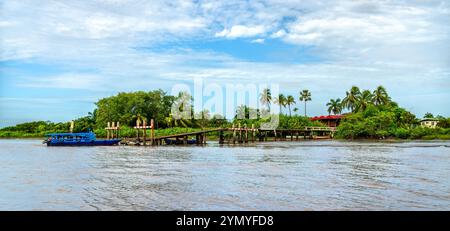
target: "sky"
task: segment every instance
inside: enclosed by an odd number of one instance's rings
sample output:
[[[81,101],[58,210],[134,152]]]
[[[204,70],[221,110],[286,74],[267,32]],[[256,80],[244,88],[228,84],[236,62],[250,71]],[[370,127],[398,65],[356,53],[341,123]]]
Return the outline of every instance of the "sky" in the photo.
[[[310,89],[313,101],[308,102],[308,115],[328,114],[325,104],[332,98],[343,98],[347,90],[353,85],[372,90],[379,85],[385,86],[393,100],[420,117],[427,112],[450,117],[450,1],[388,1],[306,1],[300,0],[228,1],[164,1],[150,0],[37,1],[31,0],[14,1],[0,0],[0,127],[36,120],[66,121],[86,115],[95,108],[94,102],[101,98],[128,91],[161,89],[170,92],[174,84],[191,82],[196,78],[221,84],[232,83],[278,83],[282,92],[297,97],[301,89]],[[303,112],[303,104],[298,104],[299,109]]]

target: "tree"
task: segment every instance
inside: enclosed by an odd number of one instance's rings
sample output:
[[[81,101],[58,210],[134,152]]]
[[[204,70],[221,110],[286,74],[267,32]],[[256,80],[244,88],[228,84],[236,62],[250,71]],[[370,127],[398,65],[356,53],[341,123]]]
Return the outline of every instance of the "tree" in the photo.
[[[328,106],[328,112],[330,115],[332,111],[334,115],[339,114],[340,114],[342,110],[341,99],[339,98],[335,99],[330,99],[330,101],[325,105]]]
[[[299,109],[296,107],[293,109],[294,113],[297,113]]]
[[[295,103],[295,99],[292,95],[288,95],[285,102],[288,107],[289,111],[289,115],[291,118],[291,105],[295,104],[296,102]]]
[[[355,111],[364,111],[373,101],[373,97],[372,93],[368,90],[364,90],[360,95],[358,95],[355,107],[354,106]]]
[[[361,93],[359,88],[353,85],[349,92],[348,90],[346,93],[346,96],[342,101],[343,108],[344,107],[348,109],[351,109],[351,113],[352,111],[353,113],[356,106],[357,100],[359,96]]]
[[[280,109],[279,113],[282,114],[282,107],[285,107],[286,103],[286,98],[283,94],[279,94],[277,98],[275,99],[275,103],[279,105],[279,109]]]
[[[267,105],[269,112],[270,110],[270,106],[272,99],[271,92],[269,88],[264,88],[260,96],[260,101],[262,104],[263,105]]]
[[[424,118],[434,118],[433,114],[428,112],[424,115]]]
[[[386,105],[390,100],[390,98],[387,93],[386,89],[382,86],[378,86],[373,92],[373,101],[375,105]]]
[[[166,117],[168,117],[171,111],[171,107],[176,97],[167,95],[164,91],[160,90],[146,92],[142,91],[127,93],[120,93],[117,95],[101,99],[96,103],[97,109],[94,113],[97,127],[105,127],[107,122],[118,121],[123,125],[134,126],[136,120],[135,116],[139,115],[148,119],[155,119],[155,124],[158,128],[158,122],[165,126],[166,122]]]
[[[305,102],[304,107],[305,118],[307,116],[306,113],[306,103],[307,101],[311,101],[312,100],[311,96],[311,92],[310,94],[309,90],[302,90],[300,93],[299,101],[300,99],[300,101],[304,101]]]
[[[450,128],[450,118],[441,118],[438,123],[437,126],[444,128]]]
[[[248,106],[244,105],[239,105],[236,110],[235,120],[236,119],[244,119],[249,118],[250,110]]]
[[[211,118],[210,113],[207,109],[203,109],[205,110],[200,111],[197,115],[196,117],[200,119],[198,119],[199,124],[202,129],[207,125],[210,118]]]

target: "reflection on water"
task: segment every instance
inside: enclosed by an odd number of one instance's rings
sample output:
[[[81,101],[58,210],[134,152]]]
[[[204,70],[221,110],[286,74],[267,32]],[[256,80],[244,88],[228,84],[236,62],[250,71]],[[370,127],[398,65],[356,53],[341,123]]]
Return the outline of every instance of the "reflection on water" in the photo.
[[[0,140],[0,209],[5,210],[450,210],[450,142],[397,142],[393,143],[363,142],[315,141],[268,143],[250,144],[246,146],[219,146],[216,142],[204,147],[45,147],[36,140]]]

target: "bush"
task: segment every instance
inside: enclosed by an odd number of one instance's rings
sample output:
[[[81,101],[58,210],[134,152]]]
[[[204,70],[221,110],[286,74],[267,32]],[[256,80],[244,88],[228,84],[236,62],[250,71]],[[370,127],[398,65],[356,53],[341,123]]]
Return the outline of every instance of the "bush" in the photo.
[[[410,137],[410,130],[403,128],[399,128],[395,130],[395,137],[403,139],[406,139]]]

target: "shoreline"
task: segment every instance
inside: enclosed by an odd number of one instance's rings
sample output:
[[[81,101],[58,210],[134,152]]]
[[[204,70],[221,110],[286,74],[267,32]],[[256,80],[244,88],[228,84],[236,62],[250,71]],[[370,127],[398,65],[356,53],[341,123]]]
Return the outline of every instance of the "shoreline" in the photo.
[[[282,143],[287,142],[297,142],[318,141],[330,141],[335,140],[333,141],[348,142],[389,142],[396,143],[394,142],[415,141],[450,141],[450,137],[449,139],[400,139],[396,138],[382,139],[357,138],[353,139],[333,138],[329,138],[331,139],[306,139],[294,140],[292,141],[288,139],[284,140],[275,140],[271,139],[264,141],[255,141],[255,143],[269,142],[273,143],[274,142],[278,142]],[[27,136],[23,136],[25,137],[0,137],[0,140],[11,140],[15,139],[26,140],[43,140],[44,137],[37,136],[33,137]],[[212,141],[219,141],[217,137],[213,138],[214,137],[208,137],[207,140]],[[96,137],[100,140],[106,139],[106,137]],[[125,138],[129,138],[127,137],[122,137]]]

